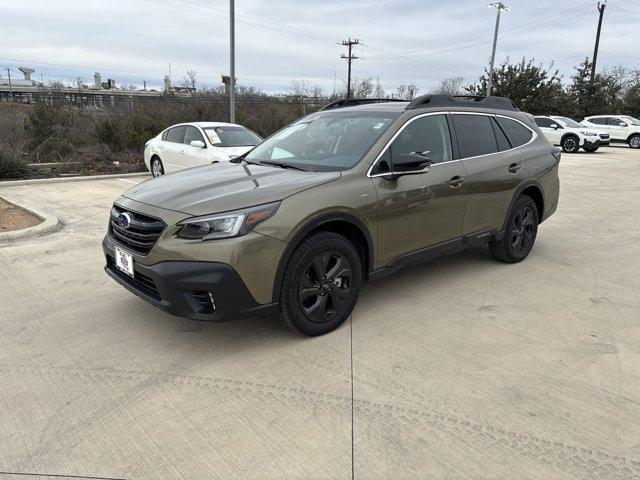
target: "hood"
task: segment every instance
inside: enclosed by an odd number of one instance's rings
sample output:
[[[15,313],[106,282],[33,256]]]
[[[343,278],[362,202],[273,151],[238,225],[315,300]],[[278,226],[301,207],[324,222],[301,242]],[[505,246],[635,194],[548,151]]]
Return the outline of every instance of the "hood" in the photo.
[[[219,151],[232,157],[238,156],[243,154],[254,148],[254,146],[238,146],[234,147],[216,147]]]
[[[306,172],[275,167],[222,162],[163,175],[141,183],[123,193],[124,197],[153,206],[181,212],[192,215],[203,215],[234,210],[281,200],[304,190],[338,179],[340,172]]]

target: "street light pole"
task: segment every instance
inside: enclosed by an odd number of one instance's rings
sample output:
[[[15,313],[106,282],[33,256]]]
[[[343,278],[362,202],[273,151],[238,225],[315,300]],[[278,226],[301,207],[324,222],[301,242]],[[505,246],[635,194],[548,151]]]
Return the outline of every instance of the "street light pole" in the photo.
[[[230,74],[229,97],[229,104],[230,114],[229,112],[230,123],[235,123],[235,17],[234,0],[230,0]]]
[[[487,88],[486,95],[489,96],[491,95],[493,76],[495,57],[500,20],[501,15],[501,11],[509,12],[510,8],[501,2],[494,3],[488,4],[489,7],[498,9],[497,10],[496,22],[495,26],[494,37],[490,65],[489,76],[487,84]]]

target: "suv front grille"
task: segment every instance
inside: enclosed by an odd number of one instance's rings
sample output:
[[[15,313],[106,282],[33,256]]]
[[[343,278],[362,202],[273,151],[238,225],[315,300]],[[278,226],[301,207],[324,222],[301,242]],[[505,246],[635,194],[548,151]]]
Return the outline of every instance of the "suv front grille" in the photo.
[[[109,233],[110,237],[116,242],[141,255],[146,255],[154,245],[165,227],[165,223],[156,218],[127,210],[115,204],[110,212]],[[119,221],[121,214],[126,214],[130,220],[128,225],[123,226]]]
[[[123,281],[142,293],[160,302],[161,298],[159,291],[156,286],[154,281],[149,277],[136,271],[135,270],[133,278],[121,271],[116,266],[115,261],[109,254],[107,257],[107,266],[110,271]]]

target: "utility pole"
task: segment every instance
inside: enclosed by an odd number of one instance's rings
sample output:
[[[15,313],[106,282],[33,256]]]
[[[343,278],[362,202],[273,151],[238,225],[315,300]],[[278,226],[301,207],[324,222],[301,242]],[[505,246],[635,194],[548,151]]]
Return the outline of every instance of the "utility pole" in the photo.
[[[486,95],[489,96],[491,95],[493,76],[495,57],[499,28],[501,13],[503,11],[508,12],[510,8],[501,2],[489,3],[488,6],[489,7],[497,9],[497,13],[492,51],[487,89]]]
[[[10,95],[10,100],[14,99],[13,98],[12,86],[11,79],[11,71],[9,67],[7,67],[6,70],[8,74],[9,91]]]
[[[590,81],[592,85],[595,77],[597,59],[602,25],[604,12],[606,7],[606,0],[601,5],[600,1],[598,4],[599,18],[596,38],[593,56]]]
[[[359,58],[359,57],[352,55],[352,47],[361,43],[358,39],[351,40],[350,37],[347,41],[343,41],[342,45],[348,47],[348,55],[341,54],[341,59],[347,59],[348,63],[347,93],[347,98],[351,98],[351,73],[352,61]]]
[[[235,13],[234,0],[230,0],[230,76],[229,95],[230,123],[235,123],[235,18],[234,20]]]

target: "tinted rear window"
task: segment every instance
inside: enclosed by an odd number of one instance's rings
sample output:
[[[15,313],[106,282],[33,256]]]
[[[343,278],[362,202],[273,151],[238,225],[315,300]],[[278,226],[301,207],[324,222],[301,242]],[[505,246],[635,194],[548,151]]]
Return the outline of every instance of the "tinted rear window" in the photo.
[[[496,120],[510,141],[514,148],[525,144],[529,142],[533,136],[532,131],[522,125],[514,120],[501,117],[496,117]]]
[[[496,139],[491,122],[491,117],[483,115],[468,115],[454,114],[453,119],[457,135],[461,158],[465,158],[495,153],[498,151]]]

